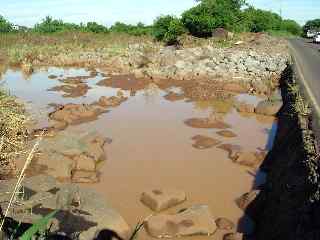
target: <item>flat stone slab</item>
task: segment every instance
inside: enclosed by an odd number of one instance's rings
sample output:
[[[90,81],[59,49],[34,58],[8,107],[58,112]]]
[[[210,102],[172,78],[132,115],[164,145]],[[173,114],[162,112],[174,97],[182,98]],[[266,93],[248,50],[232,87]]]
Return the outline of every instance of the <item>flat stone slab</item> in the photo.
[[[158,238],[169,238],[186,236],[203,235],[209,236],[213,234],[217,230],[217,226],[208,206],[206,205],[196,205],[189,208],[184,211],[174,215],[162,214],[157,215],[152,217],[146,222],[145,226],[146,230],[150,236]]]
[[[172,189],[154,189],[154,190],[143,192],[141,196],[141,202],[148,206],[151,210],[156,211],[161,211],[177,205],[185,201],[186,199],[186,194],[184,191]]]

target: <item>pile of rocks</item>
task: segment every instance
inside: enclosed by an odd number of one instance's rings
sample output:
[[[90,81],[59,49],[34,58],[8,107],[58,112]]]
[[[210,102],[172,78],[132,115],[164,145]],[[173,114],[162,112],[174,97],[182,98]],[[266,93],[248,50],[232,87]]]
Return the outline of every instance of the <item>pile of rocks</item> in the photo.
[[[111,142],[111,140],[100,136],[100,135],[95,132],[83,135],[79,135],[61,132],[54,137],[44,139],[40,147],[40,152],[34,160],[34,166],[30,167],[33,169],[33,174],[37,174],[34,169],[40,168],[36,166],[47,166],[43,170],[44,172],[61,180],[74,182],[75,183],[94,183],[99,181],[99,164],[106,160],[106,152],[105,150],[106,144]]]
[[[195,205],[179,211],[175,214],[158,213],[183,203],[187,199],[185,192],[175,189],[155,189],[153,190],[144,192],[141,196],[141,202],[157,213],[148,218],[144,224],[145,229],[150,236],[157,238],[169,238],[187,236],[202,235],[209,236],[213,234],[218,230],[231,232],[234,228],[234,224],[230,220],[223,218],[215,219],[207,205]]]
[[[57,232],[66,234],[68,236],[74,236],[78,235],[80,240],[94,239],[97,234],[102,230],[107,229],[115,232],[124,239],[127,239],[131,231],[129,226],[118,212],[109,205],[105,199],[92,190],[80,187],[70,184],[63,184],[56,182],[55,178],[47,175],[40,175],[25,179],[22,183],[24,193],[24,199],[18,199],[15,206],[9,214],[10,217],[19,222],[23,219],[24,222],[33,223],[41,218],[57,209],[58,210],[50,224],[50,231],[54,233]],[[15,183],[14,179],[9,181],[1,181],[0,188],[0,204],[2,209],[6,209],[8,200],[11,198],[9,193],[13,190]]]
[[[128,56],[123,57],[121,60],[123,67],[132,66],[131,70],[139,76],[151,76],[154,78],[171,78],[185,80],[200,78],[211,79],[215,79],[219,78],[232,81],[236,79],[245,81],[258,80],[269,78],[274,75],[278,75],[286,68],[287,57],[282,54],[272,54],[257,52],[253,50],[247,50],[215,48],[211,46],[191,48],[182,49],[180,50],[173,47],[166,47],[161,49],[152,55],[144,56],[143,64],[140,57],[144,54],[141,50],[140,44],[134,46],[130,46]]]

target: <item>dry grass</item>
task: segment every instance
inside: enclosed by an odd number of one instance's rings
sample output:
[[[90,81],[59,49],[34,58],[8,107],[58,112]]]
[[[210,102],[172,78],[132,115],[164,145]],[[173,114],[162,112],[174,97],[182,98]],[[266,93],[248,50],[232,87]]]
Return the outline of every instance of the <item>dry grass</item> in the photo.
[[[0,134],[1,140],[0,163],[0,180],[14,173],[15,167],[15,158],[20,154],[24,153],[27,137],[26,127],[25,126],[27,119],[24,113],[23,106],[17,103],[14,98],[9,96],[7,93],[0,89]]]

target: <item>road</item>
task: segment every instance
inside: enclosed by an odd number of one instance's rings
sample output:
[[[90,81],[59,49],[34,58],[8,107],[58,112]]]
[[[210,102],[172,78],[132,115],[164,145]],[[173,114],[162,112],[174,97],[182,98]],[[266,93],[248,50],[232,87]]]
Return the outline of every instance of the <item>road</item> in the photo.
[[[299,38],[301,39],[293,39],[289,40],[289,45],[291,53],[294,58],[296,64],[295,65],[297,71],[300,76],[300,79],[305,88],[309,97],[312,102],[316,111],[318,116],[320,116],[320,44],[316,44],[312,43],[312,40]]]

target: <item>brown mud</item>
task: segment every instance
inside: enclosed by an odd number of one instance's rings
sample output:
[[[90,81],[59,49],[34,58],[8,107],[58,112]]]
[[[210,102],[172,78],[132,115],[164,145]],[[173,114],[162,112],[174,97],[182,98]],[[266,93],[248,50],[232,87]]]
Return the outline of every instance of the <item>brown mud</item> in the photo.
[[[95,189],[104,196],[122,215],[131,226],[152,213],[150,209],[144,206],[139,200],[142,193],[149,189],[172,188],[181,189],[186,192],[187,199],[184,203],[165,211],[172,214],[196,204],[205,204],[209,206],[215,218],[225,217],[235,224],[236,228],[250,233],[252,227],[250,220],[242,221],[243,213],[235,204],[235,200],[244,193],[250,191],[257,180],[255,167],[235,164],[241,152],[257,153],[261,150],[269,150],[273,140],[274,124],[275,117],[262,117],[252,113],[245,115],[237,111],[234,103],[247,102],[256,106],[260,99],[250,95],[240,95],[234,92],[214,91],[204,91],[205,87],[194,88],[191,93],[191,84],[172,81],[138,79],[130,75],[111,76],[98,70],[89,72],[83,69],[68,69],[50,68],[43,70],[36,70],[27,82],[19,71],[7,70],[2,79],[13,94],[30,104],[30,113],[36,117],[37,123],[31,130],[35,138],[45,126],[48,132],[42,147],[42,152],[34,162],[32,174],[41,173],[50,173],[60,180],[72,182],[78,182]],[[58,92],[46,91],[60,84],[62,79],[69,79],[67,84],[85,81],[89,88],[85,96],[66,98]],[[100,145],[87,152],[92,143],[78,143],[78,137],[93,131],[98,133],[98,139],[112,138],[112,143],[105,146]],[[108,156],[104,161],[98,161],[87,154],[95,151]],[[201,239],[222,239],[219,231],[212,237],[201,237]],[[81,148],[76,154],[69,155],[64,151]],[[138,239],[151,239],[144,230]],[[60,81],[56,78],[48,80],[50,75],[59,76]],[[199,239],[197,236],[189,239]]]

